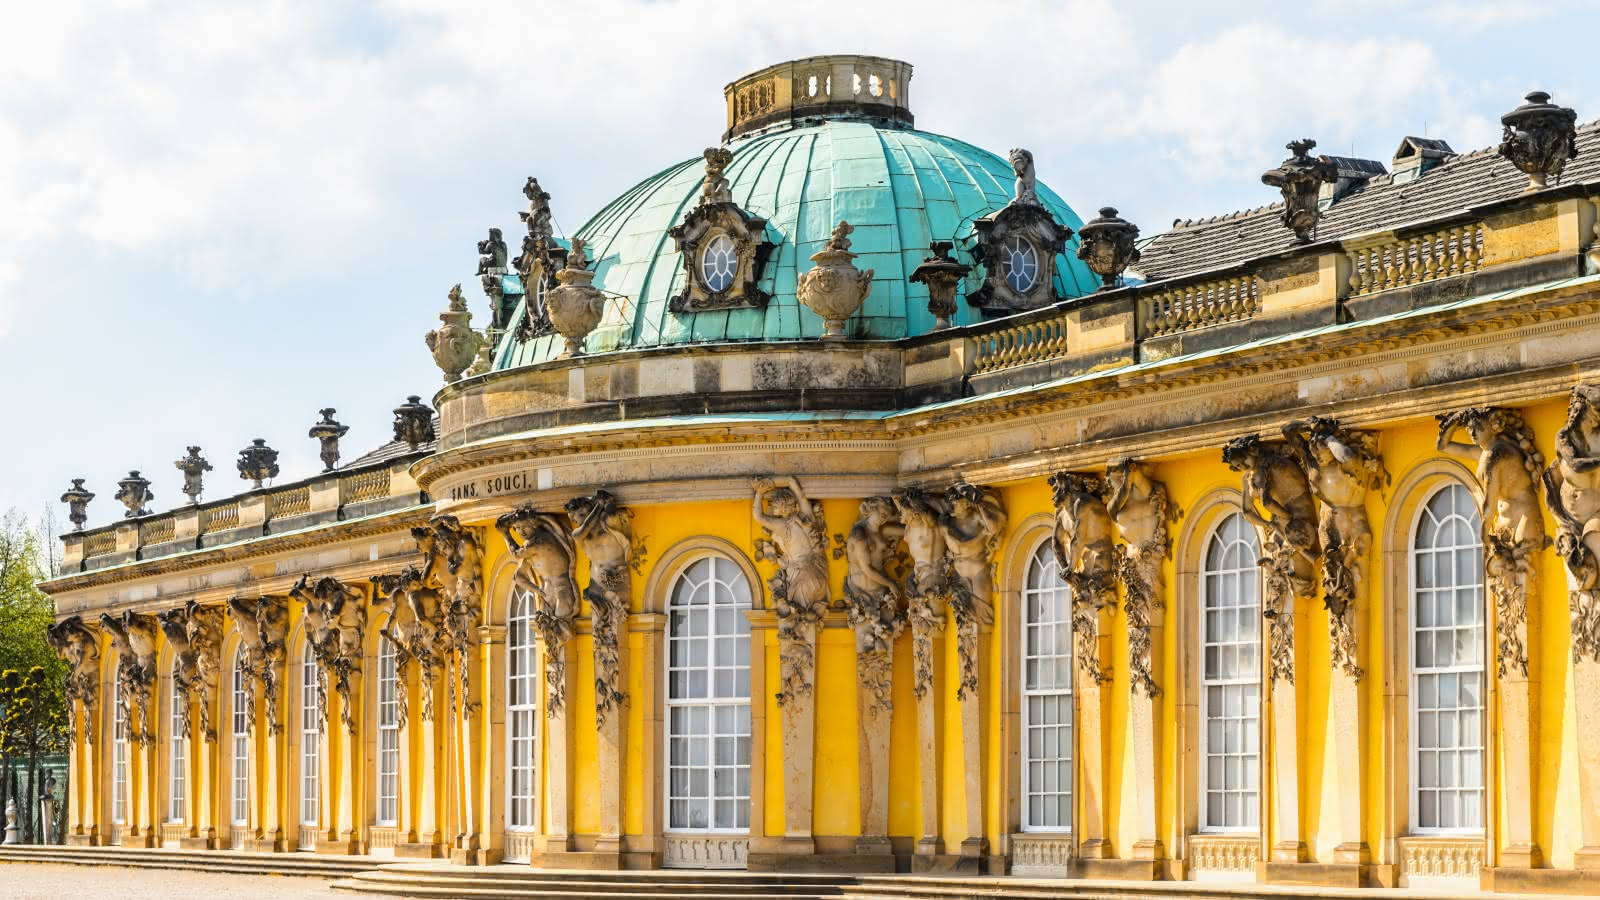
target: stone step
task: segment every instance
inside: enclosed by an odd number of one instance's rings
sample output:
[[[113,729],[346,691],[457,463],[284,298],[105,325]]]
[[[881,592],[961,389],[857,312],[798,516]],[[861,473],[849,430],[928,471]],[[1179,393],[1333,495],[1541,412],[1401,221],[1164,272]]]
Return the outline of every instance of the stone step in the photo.
[[[127,867],[149,869],[195,869],[257,874],[273,874],[333,878],[359,873],[384,861],[369,857],[347,857],[260,853],[237,851],[207,851],[131,848],[22,845],[2,845],[0,849],[0,861]]]
[[[334,881],[331,886],[336,890],[444,900],[523,900],[528,897],[551,898],[582,898],[586,900],[677,900],[688,896],[699,900],[837,900],[843,892],[817,893],[806,891],[774,893],[767,890],[727,893],[722,885],[711,886],[682,883],[647,885],[630,885],[628,890],[617,890],[617,884],[593,884],[582,882],[533,882],[527,883],[490,881],[431,884],[414,881],[376,882],[362,877]]]
[[[667,871],[589,872],[539,870],[521,866],[504,865],[471,870],[397,865],[370,870],[334,884],[339,889],[414,896],[490,898],[509,897],[610,897],[646,900],[650,898],[691,896],[719,900],[771,898],[775,900],[809,900],[840,897],[849,879],[832,876],[797,877],[733,872]]]

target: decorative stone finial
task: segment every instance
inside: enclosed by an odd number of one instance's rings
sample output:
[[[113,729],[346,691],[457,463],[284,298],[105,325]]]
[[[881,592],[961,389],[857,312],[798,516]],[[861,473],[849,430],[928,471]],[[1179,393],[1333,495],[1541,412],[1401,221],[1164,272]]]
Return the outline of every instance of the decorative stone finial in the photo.
[[[467,307],[460,285],[456,283],[448,294],[449,304],[447,310],[438,315],[443,325],[440,329],[429,331],[425,336],[425,341],[431,352],[434,360],[444,374],[444,380],[448,383],[458,380],[463,373],[472,363],[484,338],[470,327],[471,314]]]
[[[1111,206],[1099,209],[1099,216],[1082,225],[1078,233],[1081,241],[1077,254],[1102,281],[1101,291],[1115,288],[1124,270],[1139,259],[1139,252],[1134,245],[1140,231],[1137,226],[1119,217],[1116,209]]]
[[[557,358],[570,358],[583,355],[583,341],[599,323],[604,312],[605,294],[591,285],[596,273],[587,270],[589,264],[584,241],[575,237],[564,268],[556,273],[557,287],[549,291],[546,297],[547,312],[554,329],[566,338],[566,350]]]
[[[834,340],[846,338],[844,326],[847,319],[857,311],[870,291],[874,271],[856,269],[853,260],[857,255],[849,251],[851,243],[847,236],[855,229],[841,219],[824,249],[810,257],[816,266],[800,276],[797,287],[798,300],[824,319],[823,339]]]
[[[1568,160],[1577,157],[1575,122],[1575,110],[1550,103],[1550,94],[1535,90],[1525,96],[1526,102],[1500,117],[1505,131],[1497,152],[1529,177],[1529,191],[1545,188],[1551,176],[1559,178]]]
[[[263,481],[274,478],[279,474],[280,468],[277,462],[278,451],[267,446],[265,439],[255,438],[251,445],[239,451],[237,466],[241,479],[253,482],[252,489],[261,489]]]
[[[733,159],[733,152],[723,147],[712,147],[704,149],[703,154],[706,163],[702,203],[732,203],[732,199],[730,183],[724,172]]]
[[[126,518],[133,518],[151,514],[146,505],[154,499],[154,495],[149,489],[150,481],[140,476],[139,470],[131,470],[128,476],[118,482],[119,488],[115,498],[127,507]]]
[[[418,449],[420,445],[433,441],[435,437],[432,418],[433,410],[421,402],[419,395],[409,395],[406,403],[394,408],[394,436],[396,441],[407,443],[412,450]]]
[[[337,409],[325,408],[318,411],[322,419],[311,426],[308,432],[308,436],[320,442],[320,458],[325,467],[324,472],[332,471],[340,458],[339,441],[350,428],[336,421],[334,417]]]
[[[1286,227],[1291,229],[1301,243],[1311,242],[1321,214],[1318,205],[1320,185],[1337,181],[1337,167],[1325,157],[1310,158],[1307,153],[1317,144],[1310,138],[1290,142],[1286,145],[1292,155],[1277,167],[1264,173],[1261,177],[1263,183],[1280,189],[1286,207],[1281,218]]]
[[[1035,169],[1033,156],[1029,150],[1014,147],[1008,155],[1016,176],[1015,187],[1015,203],[1039,206],[1037,194]]]
[[[197,446],[188,446],[187,455],[174,463],[175,467],[183,473],[184,479],[183,493],[188,496],[191,504],[197,504],[203,489],[203,473],[212,470],[211,464],[201,456],[201,448]]]
[[[961,281],[970,271],[971,267],[955,261],[950,255],[954,243],[947,241],[936,241],[930,246],[931,255],[925,258],[910,274],[909,280],[927,285],[929,292],[928,310],[935,318],[934,331],[950,327],[950,320],[957,310],[955,295]]]
[[[549,276],[555,264],[553,259],[561,253],[554,243],[549,193],[542,190],[536,179],[530,176],[522,189],[529,202],[529,208],[518,214],[527,231],[521,246],[521,254],[512,262],[523,283],[525,303],[527,311],[518,327],[518,338],[525,341],[552,330],[543,301],[543,293],[535,281]],[[510,327],[508,322],[500,322],[499,328]],[[535,277],[536,262],[542,273]]]
[[[95,495],[84,487],[85,478],[74,478],[70,489],[61,495],[60,501],[69,505],[69,520],[74,526],[74,531],[81,531],[87,520],[87,504],[94,499]]]

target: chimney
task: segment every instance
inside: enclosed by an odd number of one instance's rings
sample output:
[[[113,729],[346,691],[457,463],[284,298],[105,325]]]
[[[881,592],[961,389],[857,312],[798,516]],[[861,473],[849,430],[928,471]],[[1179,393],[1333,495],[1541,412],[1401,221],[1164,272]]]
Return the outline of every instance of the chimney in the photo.
[[[1420,177],[1429,170],[1441,164],[1456,154],[1445,140],[1406,135],[1395,152],[1392,161],[1393,183],[1400,184]]]

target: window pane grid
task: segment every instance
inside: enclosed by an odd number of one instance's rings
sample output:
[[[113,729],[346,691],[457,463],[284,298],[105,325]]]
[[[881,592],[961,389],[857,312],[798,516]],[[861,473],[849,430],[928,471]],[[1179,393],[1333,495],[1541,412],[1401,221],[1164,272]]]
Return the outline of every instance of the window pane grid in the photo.
[[[1060,576],[1058,563],[1048,540],[1036,550],[1030,562],[1022,598],[1023,613],[1022,692],[1022,826],[1025,831],[1070,832],[1072,825],[1073,779],[1073,724],[1071,602],[1070,590]]]
[[[378,824],[390,826],[397,825],[399,773],[399,686],[395,645],[387,638],[381,638],[378,659],[379,672],[378,725],[379,729],[377,818]]]
[[[183,822],[186,803],[186,746],[183,723],[183,709],[185,700],[174,668],[170,691],[169,740],[169,777],[168,822]]]
[[[112,821],[117,824],[125,824],[126,814],[128,775],[128,750],[127,739],[128,724],[121,696],[120,681],[113,680],[113,754]]]
[[[532,598],[525,594],[513,599],[508,617],[507,654],[508,710],[507,738],[508,746],[508,827],[515,830],[530,830],[536,827],[537,771],[537,700],[538,678],[534,633],[532,627]]]
[[[1483,590],[1483,561],[1477,509],[1469,492],[1458,484],[1437,491],[1423,508],[1413,544],[1411,646],[1413,713],[1412,830],[1419,833],[1476,833],[1482,830],[1484,751],[1482,738],[1485,605]]]
[[[669,603],[667,680],[668,731],[667,828],[676,831],[746,831],[749,827],[749,769],[751,730],[749,690],[749,623],[743,612],[750,607],[751,595],[747,580],[731,561],[710,556],[692,564],[678,580]]]
[[[232,674],[232,705],[231,709],[232,741],[231,818],[234,825],[246,825],[248,818],[248,721],[246,713],[247,705],[247,681],[236,656]]]
[[[1202,718],[1201,826],[1206,831],[1256,831],[1259,827],[1259,663],[1260,621],[1258,552],[1254,530],[1236,513],[1223,521],[1209,540],[1202,579]]]
[[[321,713],[317,692],[318,669],[316,659],[308,646],[304,653],[302,665],[302,693],[301,702],[302,718],[301,741],[301,825],[314,827],[319,824],[320,767],[320,739]]]

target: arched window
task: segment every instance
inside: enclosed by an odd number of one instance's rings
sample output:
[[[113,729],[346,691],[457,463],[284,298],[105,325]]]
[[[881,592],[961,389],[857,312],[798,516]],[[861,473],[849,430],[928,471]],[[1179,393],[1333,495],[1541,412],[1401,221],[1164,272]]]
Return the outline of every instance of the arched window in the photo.
[[[314,846],[315,831],[319,823],[320,774],[320,738],[322,713],[318,693],[318,664],[309,643],[303,653],[301,672],[301,692],[300,803],[301,847]]]
[[[1201,578],[1202,612],[1201,756],[1202,760],[1200,825],[1204,831],[1257,831],[1259,803],[1260,581],[1256,532],[1239,514],[1231,514],[1218,526],[1208,541]]]
[[[121,680],[114,677],[112,696],[113,719],[112,742],[113,770],[112,793],[112,821],[116,824],[125,824],[127,816],[128,766],[128,723],[122,695]]]
[[[231,701],[231,817],[232,825],[243,826],[248,824],[249,758],[248,683],[248,679],[241,664],[241,651],[236,651],[232,668]]]
[[[1021,783],[1023,800],[1022,827],[1027,832],[1071,832],[1072,823],[1073,755],[1071,594],[1058,569],[1058,563],[1049,540],[1042,542],[1029,562],[1022,598],[1022,752]]]
[[[186,701],[181,687],[175,659],[170,683],[168,812],[167,822],[184,822],[186,800],[186,740],[184,724],[184,708]]]
[[[1484,565],[1478,511],[1467,488],[1454,483],[1437,491],[1423,507],[1412,545],[1411,657],[1413,714],[1411,823],[1417,833],[1481,832],[1483,796],[1484,584]]]
[[[668,607],[667,713],[668,717],[667,829],[673,831],[732,832],[749,830],[749,772],[751,729],[749,670],[749,623],[745,613],[751,606],[751,587],[740,569],[729,559],[710,555],[691,564],[674,584]]]
[[[396,826],[398,817],[400,737],[399,728],[399,694],[398,663],[395,645],[386,637],[380,637],[378,657],[378,758],[377,825]]]
[[[513,830],[531,831],[537,827],[538,674],[534,631],[532,625],[533,601],[530,595],[519,593],[511,599],[507,622],[507,750],[508,767],[507,790],[507,828]]]

